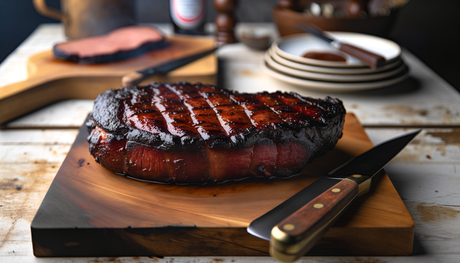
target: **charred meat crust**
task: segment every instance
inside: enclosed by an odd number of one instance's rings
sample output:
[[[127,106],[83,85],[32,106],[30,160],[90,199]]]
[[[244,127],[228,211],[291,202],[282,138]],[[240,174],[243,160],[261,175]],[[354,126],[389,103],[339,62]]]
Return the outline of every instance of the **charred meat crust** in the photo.
[[[295,93],[263,93],[249,94],[225,90],[199,83],[176,82],[174,83],[153,83],[143,86],[126,87],[116,90],[109,90],[99,95],[95,102],[91,119],[87,124],[89,132],[90,152],[104,167],[117,173],[128,175],[141,179],[165,182],[186,183],[219,182],[251,176],[260,177],[285,177],[300,173],[304,166],[316,157],[321,155],[333,148],[341,136],[344,122],[345,110],[341,101],[333,98],[317,99],[303,97]]]
[[[99,127],[112,134],[121,135],[131,141],[154,146],[166,150],[173,148],[188,148],[204,144],[210,148],[236,148],[247,147],[262,139],[268,139],[280,142],[298,140],[315,141],[315,138],[309,138],[316,132],[308,132],[315,128],[326,131],[328,127],[340,126],[343,121],[345,110],[340,100],[328,97],[323,100],[303,97],[295,93],[273,93],[241,94],[234,91],[223,90],[210,85],[204,85],[200,83],[192,84],[185,82],[177,82],[173,83],[154,83],[144,86],[125,87],[117,90],[109,90],[99,95],[95,101],[92,118]],[[135,127],[127,123],[125,109],[133,106],[133,100],[138,99],[137,103],[148,103],[147,107],[135,110],[138,116],[160,111],[151,102],[152,98],[157,97],[150,92],[160,87],[166,90],[185,88],[193,95],[204,86],[207,92],[201,92],[204,98],[219,94],[223,94],[230,97],[232,103],[226,108],[235,107],[244,108],[252,96],[266,97],[270,96],[279,97],[288,96],[291,100],[298,99],[290,105],[279,101],[273,102],[273,107],[266,107],[262,109],[272,113],[283,113],[288,116],[288,122],[280,118],[271,121],[263,120],[267,123],[259,128],[250,123],[228,123],[231,128],[230,134],[224,134],[220,129],[208,130],[209,137],[204,138],[197,132],[190,133],[190,129],[185,129],[183,134],[172,134],[165,128],[155,133]],[[293,107],[305,101],[312,112],[310,115],[296,111]],[[173,109],[168,112],[190,116],[191,114],[186,107],[181,107],[180,112],[173,112],[178,109]],[[183,104],[184,100],[178,97],[176,101],[170,98],[164,98],[164,101],[172,103]],[[215,115],[225,114],[230,116],[237,114],[233,112],[219,112],[218,108]],[[257,111],[245,110],[245,114],[252,114]],[[175,118],[172,123],[182,121]],[[161,125],[166,125],[155,120],[151,124],[156,122]],[[192,124],[191,126],[200,127]]]

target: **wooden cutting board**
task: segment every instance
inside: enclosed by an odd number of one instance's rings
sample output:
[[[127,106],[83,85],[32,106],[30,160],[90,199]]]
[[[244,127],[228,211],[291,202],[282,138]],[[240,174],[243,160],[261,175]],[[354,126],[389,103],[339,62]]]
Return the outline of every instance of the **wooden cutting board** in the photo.
[[[28,78],[24,81],[5,86],[0,88],[0,124],[55,102],[67,99],[95,99],[99,94],[108,89],[121,87],[121,77],[128,73],[138,70],[157,65],[170,60],[191,55],[213,48],[215,44],[213,38],[175,35],[166,37],[170,45],[166,48],[150,52],[140,57],[118,62],[103,64],[80,64],[58,60],[54,58],[51,50],[33,56],[27,61]],[[217,65],[216,56],[213,54],[173,71],[166,75],[158,75],[143,82],[147,83],[153,81],[179,81],[200,82],[208,84],[216,84]]]
[[[246,228],[251,222],[317,179],[318,175],[326,173],[338,165],[367,150],[373,146],[354,114],[347,114],[343,136],[333,150],[309,164],[302,175],[288,179],[246,180],[217,185],[195,186],[184,186],[157,184],[138,181],[109,172],[96,163],[89,153],[86,128],[82,127],[74,143],[56,176],[31,225],[34,254],[38,256],[267,256],[269,243],[247,233]],[[376,182],[375,190],[360,199],[326,234],[310,254],[315,255],[409,255],[412,251],[414,232],[414,221],[386,174],[382,171]]]

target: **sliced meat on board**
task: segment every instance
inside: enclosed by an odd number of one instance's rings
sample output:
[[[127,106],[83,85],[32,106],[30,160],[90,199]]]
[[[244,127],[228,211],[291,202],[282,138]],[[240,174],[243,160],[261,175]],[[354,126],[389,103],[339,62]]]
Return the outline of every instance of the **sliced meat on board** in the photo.
[[[140,56],[150,51],[163,48],[168,45],[163,34],[157,28],[146,26],[130,26],[117,29],[105,35],[72,40],[56,44],[53,48],[53,56],[58,59],[71,62],[93,64],[116,62]]]

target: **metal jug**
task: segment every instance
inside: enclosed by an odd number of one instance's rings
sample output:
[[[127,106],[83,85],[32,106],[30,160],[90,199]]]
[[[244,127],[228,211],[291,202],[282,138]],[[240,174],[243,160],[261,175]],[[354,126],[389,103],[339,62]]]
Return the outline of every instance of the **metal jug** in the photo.
[[[48,17],[59,20],[63,23],[66,37],[70,39],[74,39],[104,34],[118,28],[135,24],[134,4],[134,0],[61,0],[61,11],[56,10],[48,7],[45,0],[32,0],[37,11],[41,14]]]

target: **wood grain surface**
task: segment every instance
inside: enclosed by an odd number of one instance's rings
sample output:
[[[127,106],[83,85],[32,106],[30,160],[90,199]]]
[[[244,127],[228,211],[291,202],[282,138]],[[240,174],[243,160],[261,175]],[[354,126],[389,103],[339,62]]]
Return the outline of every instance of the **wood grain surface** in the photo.
[[[246,180],[217,185],[185,186],[155,184],[138,181],[114,174],[98,165],[89,153],[86,128],[82,127],[74,143],[56,176],[31,225],[34,254],[40,256],[193,256],[201,255],[240,256],[268,255],[268,242],[248,234],[245,229],[251,221],[268,211],[341,163],[371,148],[372,144],[355,116],[347,114],[343,136],[332,151],[314,161],[306,167],[302,175],[288,179],[270,180]],[[386,174],[382,171],[373,192],[363,197],[330,229],[310,254],[343,255],[407,255],[411,253],[414,227],[412,218]]]
[[[121,87],[121,78],[128,73],[161,64],[170,60],[195,54],[214,47],[214,40],[209,37],[200,37],[175,35],[166,37],[170,44],[167,48],[152,51],[140,57],[118,62],[103,64],[80,64],[59,60],[54,58],[51,50],[32,56],[27,63],[28,79],[2,87],[0,87],[0,123],[10,120],[55,102],[67,99],[95,99],[97,95],[108,89]],[[143,83],[155,81],[180,81],[201,82],[209,84],[216,84],[217,63],[215,55],[212,54],[190,64],[173,71],[166,75],[159,75],[146,79]]]

